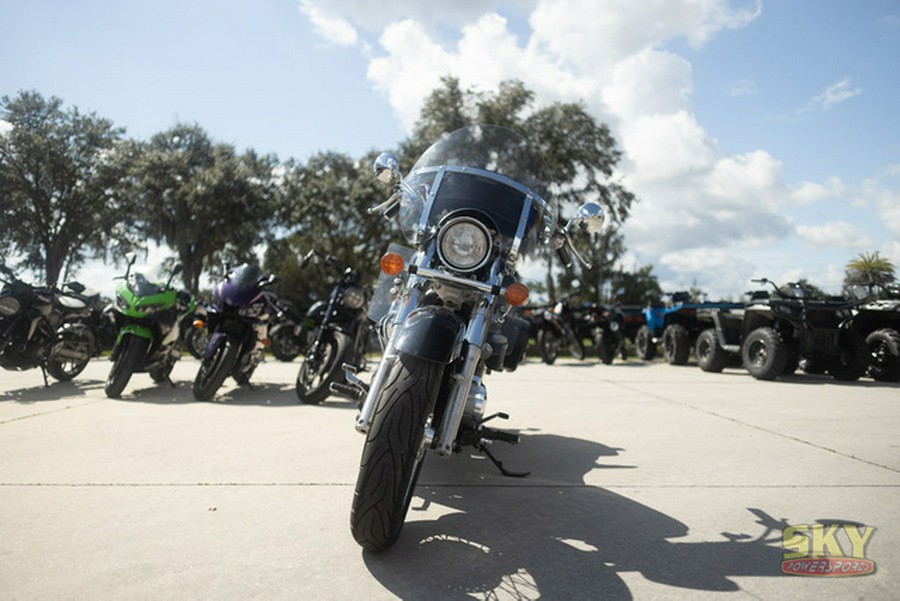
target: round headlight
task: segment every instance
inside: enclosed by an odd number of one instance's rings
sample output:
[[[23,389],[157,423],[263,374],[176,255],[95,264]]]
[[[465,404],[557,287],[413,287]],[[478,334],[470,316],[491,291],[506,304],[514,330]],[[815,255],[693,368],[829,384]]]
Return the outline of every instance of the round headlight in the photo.
[[[491,248],[491,239],[487,228],[479,222],[464,217],[449,221],[442,229],[438,238],[438,250],[441,260],[454,269],[461,271],[472,271],[484,265],[488,260]]]
[[[7,316],[15,315],[20,309],[20,304],[18,300],[10,296],[6,296],[4,297],[0,297],[0,314]]]
[[[363,306],[365,300],[365,296],[362,289],[354,286],[355,287],[349,287],[343,291],[342,303],[346,308],[354,310],[358,309]]]

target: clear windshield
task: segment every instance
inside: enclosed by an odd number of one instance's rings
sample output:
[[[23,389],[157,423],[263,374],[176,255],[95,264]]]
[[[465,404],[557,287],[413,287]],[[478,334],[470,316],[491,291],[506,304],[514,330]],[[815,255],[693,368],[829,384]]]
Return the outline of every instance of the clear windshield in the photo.
[[[445,215],[461,209],[477,210],[488,215],[501,235],[512,239],[519,227],[524,208],[528,207],[522,250],[534,250],[547,228],[555,225],[556,209],[548,200],[550,180],[546,166],[539,152],[521,136],[505,128],[494,126],[471,126],[444,135],[420,157],[405,180],[399,220],[407,237],[414,241],[417,230],[438,224]],[[429,207],[429,215],[423,216],[425,207]]]

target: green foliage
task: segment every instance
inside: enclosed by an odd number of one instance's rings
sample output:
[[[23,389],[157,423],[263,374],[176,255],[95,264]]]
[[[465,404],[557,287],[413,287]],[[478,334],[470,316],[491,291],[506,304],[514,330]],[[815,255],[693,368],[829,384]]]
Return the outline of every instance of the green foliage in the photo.
[[[578,278],[582,288],[597,295],[613,273],[613,265],[625,251],[624,242],[617,229],[628,215],[636,197],[613,178],[621,154],[607,125],[598,123],[580,103],[557,103],[542,107],[534,107],[535,94],[518,81],[506,81],[494,92],[461,89],[457,78],[446,77],[426,100],[412,136],[401,145],[401,162],[406,168],[443,133],[471,124],[490,124],[503,126],[518,132],[538,147],[549,168],[556,187],[554,196],[566,212],[571,212],[579,204],[587,200],[598,200],[607,207],[611,223],[602,235],[591,238],[576,236],[575,243],[580,253],[592,264],[591,268],[572,267],[574,271],[555,274],[552,256],[547,257],[547,290],[551,298],[555,298],[557,286],[564,293],[570,290],[572,280]]]
[[[390,192],[372,175],[373,154],[358,161],[340,153],[326,152],[312,156],[305,165],[291,165],[284,177],[282,188],[283,199],[279,214],[280,224],[291,224],[285,237],[270,246],[265,258],[266,269],[279,274],[282,279],[278,292],[299,306],[310,304],[310,295],[318,299],[328,295],[336,273],[318,269],[313,265],[301,270],[297,258],[314,248],[322,253],[336,257],[345,265],[351,265],[362,273],[364,282],[374,281],[379,269],[379,260],[389,242],[397,238],[396,226],[379,215],[369,215],[367,209],[382,202]]]
[[[623,305],[647,305],[659,302],[662,296],[662,290],[656,276],[652,274],[653,266],[649,264],[630,272],[619,270],[613,273],[611,280],[611,287],[615,295],[615,299]],[[615,294],[616,290],[622,290],[621,294]]]
[[[871,293],[896,281],[896,272],[893,263],[887,258],[882,256],[876,251],[871,253],[861,253],[846,264],[843,288],[846,295],[851,296],[855,287],[861,286],[868,287]]]
[[[95,114],[81,114],[77,108],[63,109],[62,99],[54,97],[46,99],[36,91],[23,91],[13,98],[2,96],[0,117],[11,125],[11,129],[0,136],[0,229],[0,253],[23,255],[23,266],[42,273],[46,284],[55,285],[63,275],[64,279],[91,254],[104,255],[108,249],[128,243],[127,230],[118,226],[124,219],[124,208],[116,191],[122,176],[121,163],[117,160],[123,131]]]
[[[184,267],[182,278],[189,290],[198,291],[200,275],[207,270],[218,273],[222,262],[256,261],[253,248],[263,240],[263,231],[270,225],[278,191],[277,160],[271,156],[259,156],[252,151],[239,155],[232,146],[213,142],[199,125],[179,124],[154,136],[146,143],[134,142],[129,172],[130,195],[136,212],[134,216],[140,230],[158,243],[163,242],[175,251]]]

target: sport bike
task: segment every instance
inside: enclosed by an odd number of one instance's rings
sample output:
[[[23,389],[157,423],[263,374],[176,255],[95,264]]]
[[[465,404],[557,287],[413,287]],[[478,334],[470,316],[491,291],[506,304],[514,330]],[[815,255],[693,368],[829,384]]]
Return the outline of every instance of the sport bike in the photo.
[[[41,367],[45,385],[48,385],[47,374],[59,381],[69,381],[83,371],[95,351],[96,340],[92,330],[82,321],[90,316],[90,308],[84,299],[63,293],[54,288],[34,286],[18,279],[6,265],[0,263],[0,281],[3,285],[0,291],[0,366],[8,370],[23,370]]]
[[[118,335],[110,356],[112,365],[105,384],[105,394],[111,398],[119,398],[134,373],[147,371],[156,383],[168,382],[171,386],[170,374],[175,364],[180,358],[184,332],[190,329],[190,316],[195,306],[194,300],[188,292],[174,289],[171,282],[182,269],[181,263],[176,263],[170,271],[165,282],[151,282],[142,272],[131,272],[136,256],[129,253],[126,273],[116,278],[124,280],[116,287],[115,298],[114,319],[118,329]]]
[[[262,360],[265,347],[269,342],[267,336],[269,318],[276,310],[271,294],[264,290],[276,281],[274,277],[261,275],[260,268],[252,264],[243,264],[234,268],[227,268],[223,280],[213,288],[212,302],[207,311],[207,316],[210,338],[193,385],[193,394],[196,400],[209,401],[230,374],[240,386],[248,385],[251,375]]]
[[[356,421],[356,429],[366,435],[351,511],[351,531],[363,548],[377,552],[391,546],[399,537],[425,456],[431,452],[447,458],[468,445],[486,455],[505,475],[525,475],[508,472],[486,447],[491,440],[518,443],[518,436],[485,426],[492,417],[508,417],[504,414],[484,416],[487,395],[483,377],[491,371],[514,370],[526,354],[530,322],[510,312],[527,301],[528,289],[517,278],[516,263],[545,246],[558,251],[563,264],[571,265],[572,229],[599,230],[605,215],[599,203],[587,203],[579,207],[579,215],[563,228],[558,225],[556,210],[549,198],[543,162],[523,138],[505,128],[480,126],[460,129],[441,138],[422,155],[405,178],[401,175],[397,158],[385,152],[375,160],[375,174],[382,182],[396,182],[396,191],[387,201],[369,210],[397,217],[414,250],[406,261],[401,253],[387,252],[380,262],[395,297],[384,316],[373,315],[386,350],[373,375]]]

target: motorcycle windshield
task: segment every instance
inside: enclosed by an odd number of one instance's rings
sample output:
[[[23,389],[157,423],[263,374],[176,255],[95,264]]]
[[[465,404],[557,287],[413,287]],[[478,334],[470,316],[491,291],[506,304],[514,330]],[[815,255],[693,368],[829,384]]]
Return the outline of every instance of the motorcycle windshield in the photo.
[[[128,287],[136,297],[149,297],[161,293],[163,290],[161,286],[148,280],[143,273],[136,272],[129,275]]]
[[[445,135],[428,149],[411,169],[402,192],[400,223],[407,238],[416,242],[419,232],[432,230],[448,215],[459,211],[476,212],[487,215],[502,237],[512,241],[521,235],[519,253],[536,251],[556,223],[556,209],[548,200],[551,183],[546,166],[538,150],[520,135],[501,126],[468,126]]]
[[[261,293],[259,284],[261,273],[257,265],[243,264],[230,271],[226,279],[215,287],[214,292],[217,299],[234,306],[242,306],[250,303]]]

